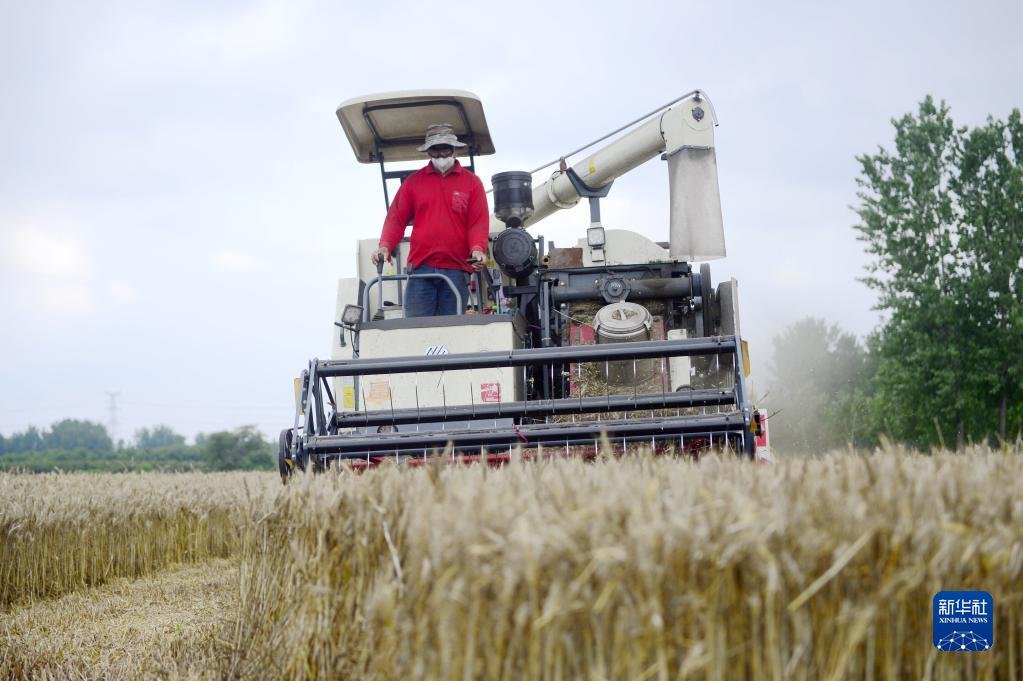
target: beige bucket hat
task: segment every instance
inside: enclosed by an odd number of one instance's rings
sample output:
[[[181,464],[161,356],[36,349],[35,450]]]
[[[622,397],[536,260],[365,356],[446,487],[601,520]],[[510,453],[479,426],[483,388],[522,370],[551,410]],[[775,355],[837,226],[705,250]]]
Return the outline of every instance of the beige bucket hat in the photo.
[[[458,140],[453,131],[453,126],[448,123],[436,123],[428,126],[426,130],[425,142],[422,146],[418,147],[418,151],[425,152],[432,146],[441,145],[449,145],[453,147],[465,147],[466,145]]]

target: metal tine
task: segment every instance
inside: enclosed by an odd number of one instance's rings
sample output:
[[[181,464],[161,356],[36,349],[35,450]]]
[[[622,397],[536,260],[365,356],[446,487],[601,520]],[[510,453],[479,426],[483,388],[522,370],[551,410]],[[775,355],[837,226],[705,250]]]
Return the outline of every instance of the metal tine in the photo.
[[[468,369],[469,381],[470,403],[472,407],[471,412],[474,419],[475,417],[474,390],[473,387],[474,369]],[[482,394],[481,399],[482,401]]]
[[[499,395],[497,405],[497,415],[494,420],[494,424],[495,430],[497,427],[497,421],[502,415],[501,411],[502,403],[502,396]]]
[[[633,404],[634,406],[638,392],[637,360],[633,358],[632,363],[633,363],[632,370]],[[632,410],[630,409],[625,409],[624,414],[625,421],[626,419],[627,421]]]
[[[523,400],[528,407],[528,401],[529,387],[527,379],[527,375],[526,366],[522,365],[522,380]]]
[[[550,393],[548,396],[548,401],[551,402],[553,401],[555,392],[555,380],[554,365],[552,362],[550,365],[550,373],[551,377],[550,384]]]
[[[575,364],[577,375],[577,384],[581,384],[582,378],[582,369],[581,369],[583,362],[576,362]]]
[[[421,417],[420,404],[418,393],[418,373],[417,373],[414,387],[415,393],[416,406],[417,414],[417,431],[418,429],[418,425],[421,421]]]
[[[691,382],[691,374],[690,374],[688,382],[688,388],[691,392],[692,389]],[[681,408],[677,406],[676,411],[676,416],[681,416]],[[670,363],[669,365],[669,375],[670,373]],[[669,376],[669,382],[670,380],[670,374]]]
[[[392,425],[397,431],[394,416],[393,395],[391,385],[388,379],[388,389],[390,408],[392,420]]]
[[[716,384],[720,377],[721,372],[720,359],[721,355],[716,353],[714,357],[715,369],[715,380]],[[715,413],[720,413],[720,405],[715,405]],[[719,390],[722,386],[718,385]]]
[[[706,415],[707,413],[707,406],[704,404],[701,408],[701,414]],[[707,370],[707,371],[709,375],[709,366]],[[705,381],[707,377],[705,375]],[[705,386],[707,384],[704,384],[704,388]]]
[[[731,389],[734,394],[735,387],[735,379],[734,377],[739,368],[739,363],[741,362],[740,355],[738,353],[731,355],[731,361],[730,359],[731,367],[731,376],[733,377],[730,381],[732,385]]]
[[[582,381],[581,370],[580,369],[582,362],[576,363],[577,371],[577,378],[576,387],[578,391],[580,413],[582,410],[582,402],[583,396]],[[575,416],[573,413],[573,423],[575,420]]]
[[[661,357],[661,394],[662,396],[666,394],[671,386],[671,363],[669,362],[667,357]]]
[[[726,363],[726,364],[730,365],[731,371],[734,374],[735,366],[735,355],[730,355]],[[727,390],[729,382],[730,382],[729,377],[732,374],[726,374],[722,387],[723,391]],[[722,409],[722,406],[720,404],[718,409],[719,413]]]
[[[609,362],[605,358],[604,363],[605,367],[605,380],[604,382],[606,390],[606,394],[608,413],[610,412],[610,393],[609,370]],[[598,421],[602,420],[598,413]]]
[[[365,421],[365,427],[369,427],[368,414],[369,409],[367,403],[365,394],[364,385],[360,385],[360,392],[362,396],[362,402],[363,410]]]
[[[732,387],[728,389],[735,395],[736,389],[737,374],[743,370],[743,359],[741,354],[736,354],[731,356],[731,377],[728,382],[730,382]]]

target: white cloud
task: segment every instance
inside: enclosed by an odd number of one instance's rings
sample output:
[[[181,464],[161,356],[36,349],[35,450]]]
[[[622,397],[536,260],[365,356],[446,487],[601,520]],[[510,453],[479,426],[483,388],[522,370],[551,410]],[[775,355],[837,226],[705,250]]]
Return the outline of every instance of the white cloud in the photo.
[[[89,262],[79,241],[71,236],[47,233],[33,229],[20,228],[3,235],[0,245],[3,249],[5,265],[9,266],[16,271],[47,277],[69,279],[85,276],[90,270]]]
[[[136,288],[125,282],[118,280],[108,280],[104,288],[105,297],[112,302],[125,304],[137,302],[140,297],[139,293]]]
[[[45,309],[47,314],[57,313],[70,316],[94,313],[100,303],[117,305],[132,303],[140,299],[136,288],[122,279],[101,279],[99,274],[104,268],[87,254],[86,241],[70,234],[81,231],[79,227],[65,223],[61,227],[45,229],[23,226],[0,230],[0,286],[18,293],[5,302],[13,309]]]
[[[78,281],[44,281],[33,286],[31,292],[39,305],[52,311],[70,315],[78,315],[90,313],[95,309],[97,299],[95,293],[87,283]]]
[[[236,273],[255,273],[266,272],[268,269],[263,262],[247,253],[235,251],[222,251],[211,255],[210,260],[213,266],[220,271]]]
[[[229,68],[233,68],[268,57],[284,53],[298,42],[305,12],[295,7],[296,3],[271,0],[247,9],[241,13],[213,18],[191,25],[180,38],[177,46],[178,54],[190,56],[207,64],[211,61]]]

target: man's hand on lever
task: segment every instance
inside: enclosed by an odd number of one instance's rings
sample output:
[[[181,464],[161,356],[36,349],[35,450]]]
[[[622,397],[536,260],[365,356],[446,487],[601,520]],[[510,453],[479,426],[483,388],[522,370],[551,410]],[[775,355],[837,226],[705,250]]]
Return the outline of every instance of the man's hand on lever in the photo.
[[[483,269],[486,258],[486,254],[482,251],[478,250],[473,250],[471,254],[472,256],[467,262],[471,263],[475,271],[478,271]]]
[[[375,265],[379,265],[382,261],[391,262],[391,258],[390,251],[385,247],[380,247],[371,254],[371,262]]]

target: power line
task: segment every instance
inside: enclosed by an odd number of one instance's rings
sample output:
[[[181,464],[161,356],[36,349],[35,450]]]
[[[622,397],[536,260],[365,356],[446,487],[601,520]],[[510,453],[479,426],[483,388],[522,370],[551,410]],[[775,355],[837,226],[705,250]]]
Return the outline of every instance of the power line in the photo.
[[[117,417],[118,411],[117,398],[121,391],[105,391],[107,396],[109,397],[109,405],[108,432],[112,440],[116,441],[116,436],[118,421]]]
[[[134,402],[131,401],[122,403],[127,406],[153,408],[168,408],[191,409],[216,410],[261,410],[265,411],[270,410],[280,411],[282,407],[281,404],[273,405],[241,405],[239,404],[231,405],[190,404],[186,403],[164,403]],[[294,400],[286,397],[282,399],[282,404],[286,405]]]
[[[197,409],[214,411],[219,410],[234,411],[238,410],[267,411],[281,412],[282,408],[286,411],[293,402],[291,398],[285,397],[280,405],[242,405],[166,403],[137,402],[117,400],[118,413],[125,407],[132,407],[170,409]],[[0,408],[0,414],[33,412],[42,413],[65,412],[85,412],[93,410],[88,405],[80,404],[38,404],[36,405],[5,408]],[[109,402],[106,409],[109,416]]]

